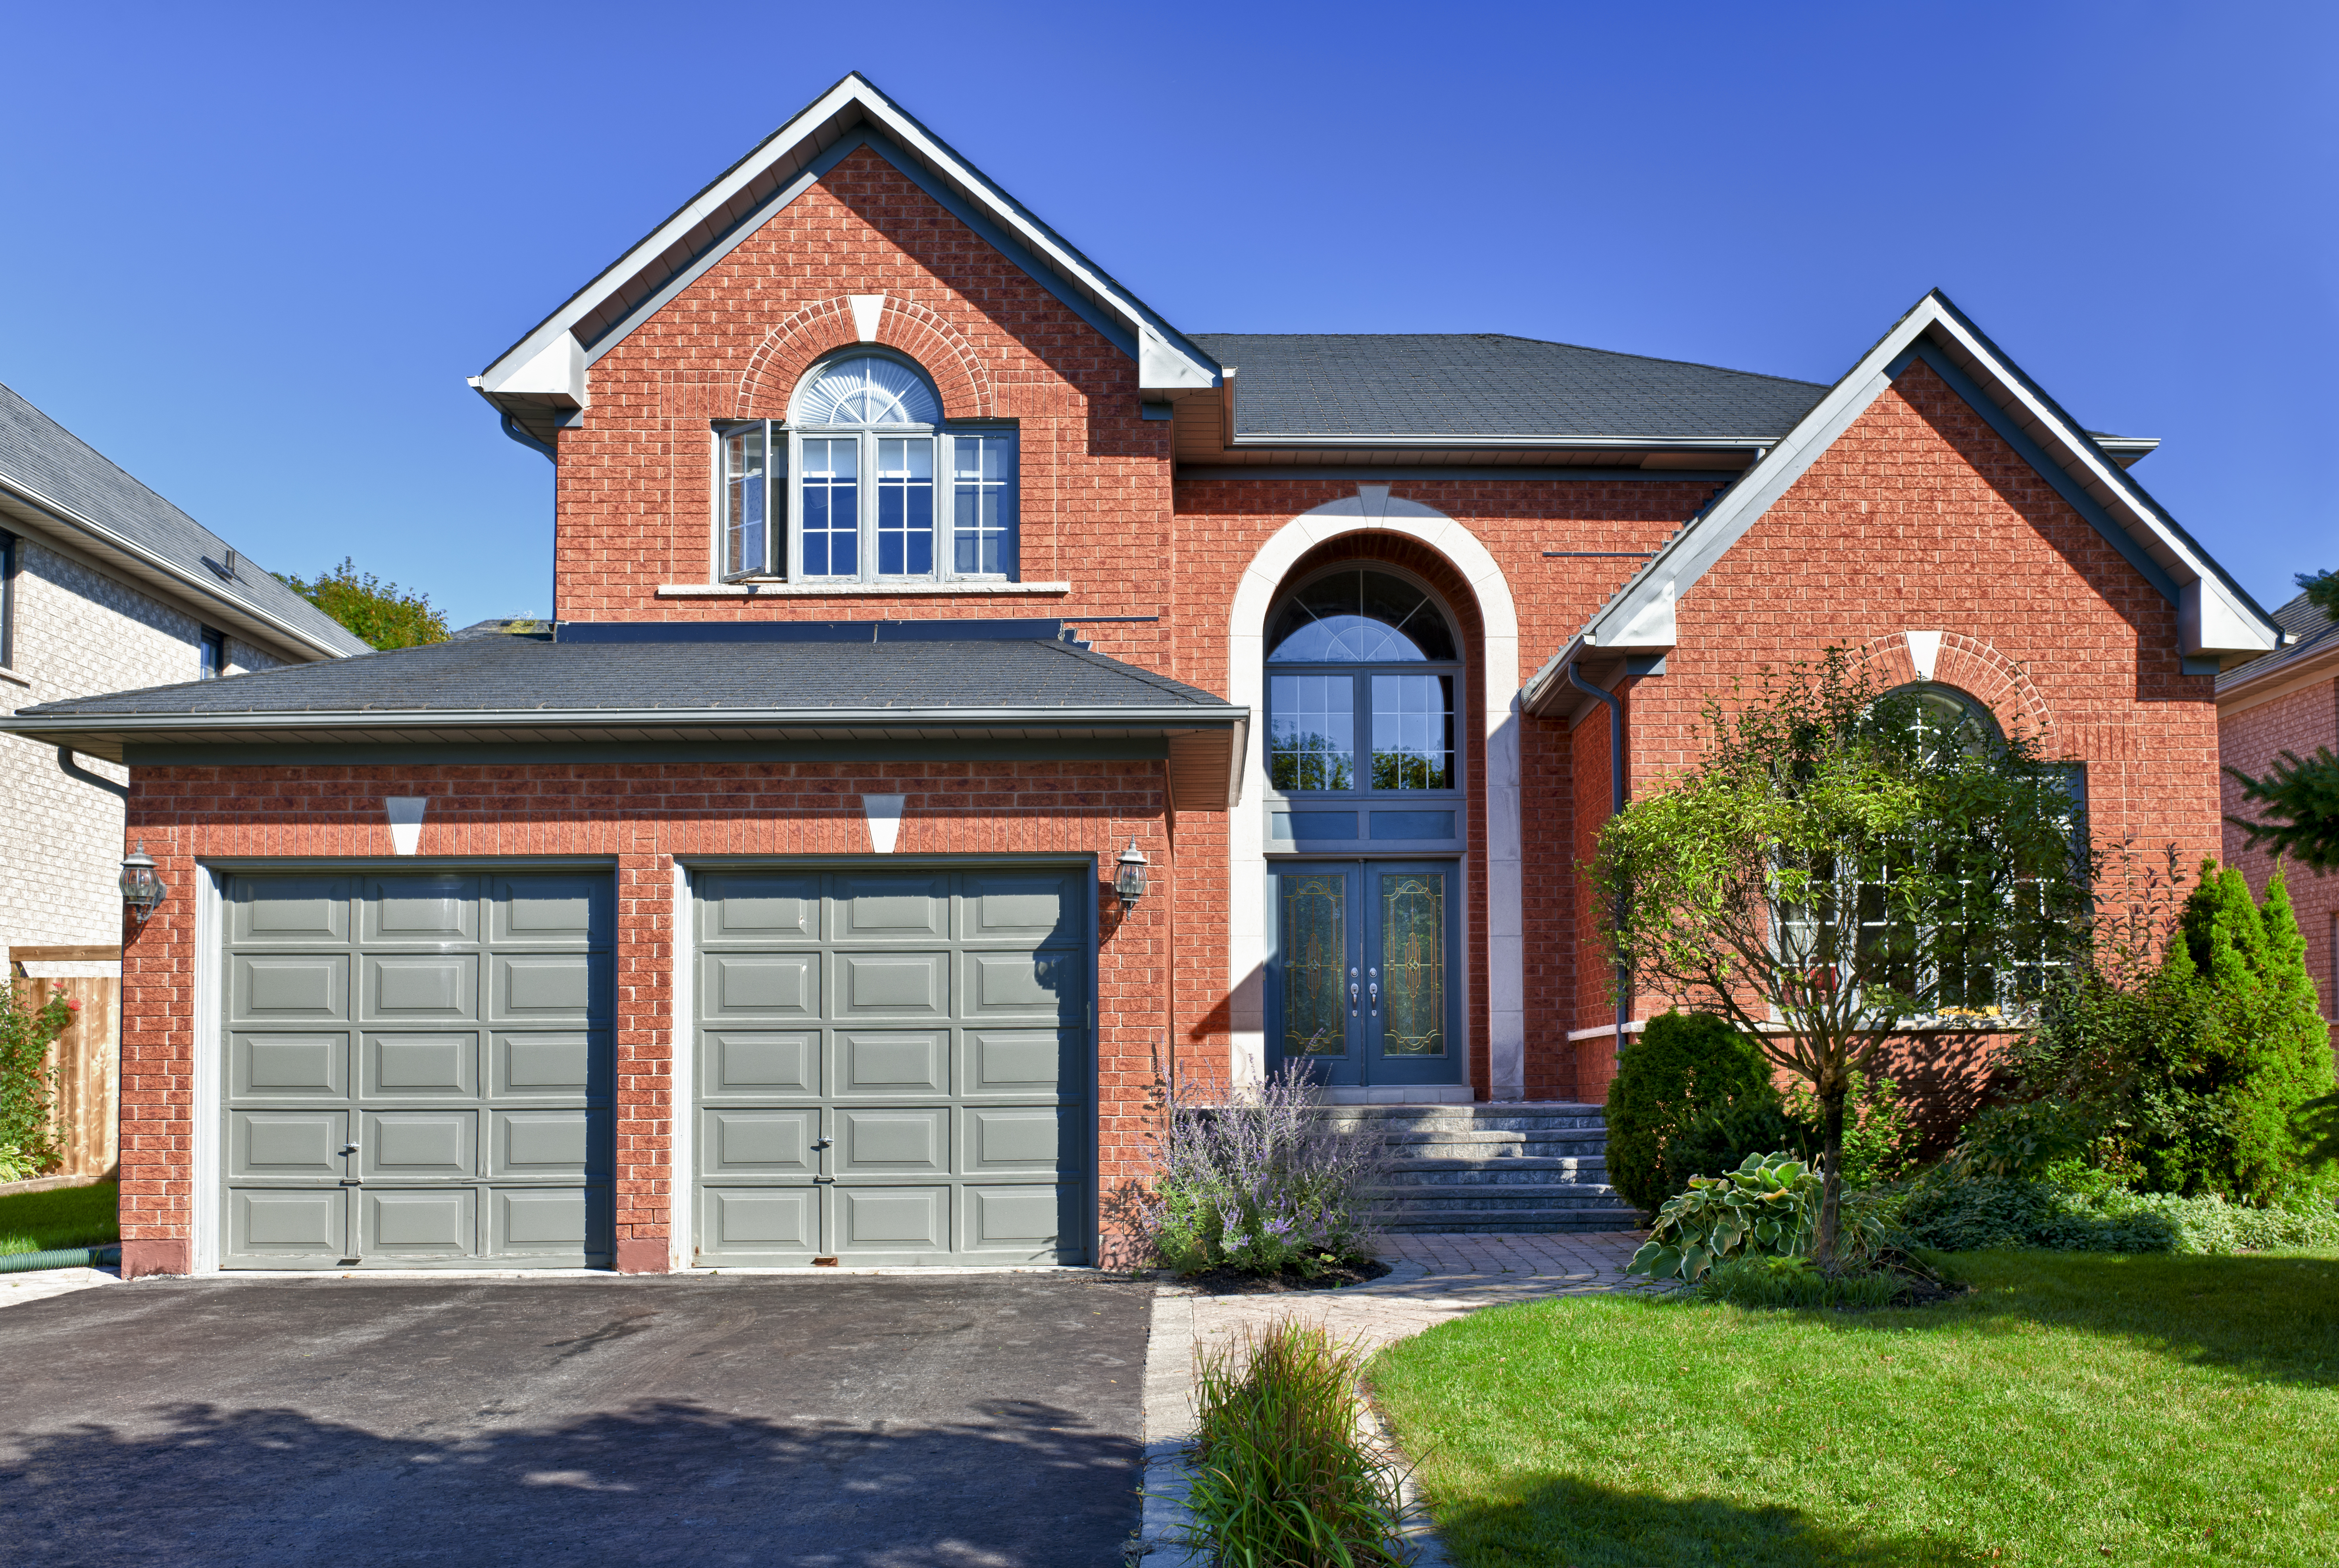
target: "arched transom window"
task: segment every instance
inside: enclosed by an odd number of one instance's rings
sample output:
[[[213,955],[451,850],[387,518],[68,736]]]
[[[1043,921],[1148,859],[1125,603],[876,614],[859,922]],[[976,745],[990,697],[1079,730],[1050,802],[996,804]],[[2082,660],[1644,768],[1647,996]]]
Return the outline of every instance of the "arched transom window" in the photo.
[[[1015,432],[1011,429],[943,423],[942,400],[916,367],[889,355],[858,352],[817,365],[797,388],[787,421],[719,426],[722,452],[720,488],[721,575],[728,580],[780,577],[806,584],[1004,578],[1015,576],[1018,485]]]
[[[1347,567],[1316,578],[1288,597],[1270,617],[1268,642],[1269,788],[1287,794],[1450,791],[1459,788],[1454,702],[1462,670],[1455,635],[1443,611],[1424,589],[1393,572]]]

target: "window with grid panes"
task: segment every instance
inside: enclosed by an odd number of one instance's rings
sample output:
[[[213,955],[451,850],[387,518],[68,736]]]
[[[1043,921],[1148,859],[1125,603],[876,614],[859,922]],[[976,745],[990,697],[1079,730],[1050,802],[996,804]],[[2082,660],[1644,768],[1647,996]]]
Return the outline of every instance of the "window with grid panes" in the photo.
[[[1017,435],[1011,428],[943,426],[940,397],[915,366],[888,355],[858,352],[816,366],[798,389],[787,420],[718,426],[720,575],[727,580],[774,578],[816,584],[1011,580],[1017,575]]]
[[[1270,617],[1268,640],[1268,780],[1271,790],[1292,797],[1352,794],[1383,796],[1449,796],[1460,790],[1456,711],[1463,670],[1457,643],[1444,612],[1423,588],[1392,572],[1347,567],[1311,581],[1286,598]]]

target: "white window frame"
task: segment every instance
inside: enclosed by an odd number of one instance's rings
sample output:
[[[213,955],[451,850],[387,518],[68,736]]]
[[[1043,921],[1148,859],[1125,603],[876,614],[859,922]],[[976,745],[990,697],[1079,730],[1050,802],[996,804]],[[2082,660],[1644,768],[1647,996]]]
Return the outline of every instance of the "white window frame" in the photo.
[[[1021,488],[1020,429],[1012,420],[941,424],[812,425],[779,420],[716,422],[713,427],[713,580],[723,582],[777,581],[823,587],[1012,582],[1020,580]],[[930,442],[934,535],[933,569],[923,573],[882,574],[879,570],[879,443],[892,439]],[[804,563],[805,440],[851,439],[856,443],[856,570],[851,573],[808,574]],[[999,486],[1006,510],[1002,571],[957,570],[957,448],[960,442],[1005,441],[1010,450],[1009,475]],[[759,423],[764,430],[765,558],[759,569],[730,571],[728,439]],[[864,348],[826,361],[807,373],[807,381],[841,359],[872,357]]]

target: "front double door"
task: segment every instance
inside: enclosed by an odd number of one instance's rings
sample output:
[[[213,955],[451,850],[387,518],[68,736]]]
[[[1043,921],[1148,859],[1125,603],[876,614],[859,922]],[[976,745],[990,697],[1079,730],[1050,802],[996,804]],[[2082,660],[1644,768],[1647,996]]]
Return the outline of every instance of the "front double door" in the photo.
[[[1352,1087],[1453,1084],[1465,1080],[1459,1033],[1459,866],[1454,862],[1275,862],[1268,875],[1273,945],[1268,974],[1269,1067],[1302,1062],[1319,1083]]]

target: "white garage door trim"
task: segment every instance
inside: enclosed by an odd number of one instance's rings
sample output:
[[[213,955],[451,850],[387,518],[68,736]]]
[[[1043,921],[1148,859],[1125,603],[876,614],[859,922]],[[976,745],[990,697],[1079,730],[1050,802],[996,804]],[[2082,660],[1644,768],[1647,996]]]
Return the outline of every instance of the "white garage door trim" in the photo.
[[[672,962],[668,1026],[669,1115],[669,1268],[683,1273],[755,1272],[748,1265],[699,1266],[695,1257],[698,1214],[696,1129],[697,1117],[696,978],[698,956],[696,903],[699,873],[771,870],[801,872],[1021,869],[1072,871],[1091,888],[1099,886],[1099,859],[1093,854],[1021,854],[676,857],[671,895]],[[1082,901],[1088,1018],[1081,1057],[1085,1100],[1081,1206],[1084,1227],[1081,1266],[1092,1266],[1100,1255],[1100,1029],[1101,951],[1097,898]],[[1042,1267],[1050,1266],[974,1264],[943,1267]]]

